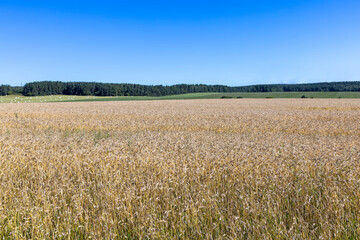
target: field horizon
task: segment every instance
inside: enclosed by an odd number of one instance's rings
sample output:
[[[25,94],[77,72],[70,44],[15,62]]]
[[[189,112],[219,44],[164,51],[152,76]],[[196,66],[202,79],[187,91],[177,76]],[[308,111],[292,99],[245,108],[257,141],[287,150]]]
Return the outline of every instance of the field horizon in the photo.
[[[143,96],[107,96],[103,97],[95,96],[62,95],[35,96],[31,97],[20,95],[16,95],[0,96],[0,103],[22,103],[31,102],[35,103],[56,102],[80,102],[103,101],[136,101],[159,100],[170,100],[203,99],[240,98],[276,98],[303,98],[301,97],[310,98],[326,98],[331,99],[335,98],[354,99],[360,98],[360,92],[268,92],[260,93],[238,92],[229,93],[215,92],[208,92],[206,93],[194,93],[171,95],[157,97]]]

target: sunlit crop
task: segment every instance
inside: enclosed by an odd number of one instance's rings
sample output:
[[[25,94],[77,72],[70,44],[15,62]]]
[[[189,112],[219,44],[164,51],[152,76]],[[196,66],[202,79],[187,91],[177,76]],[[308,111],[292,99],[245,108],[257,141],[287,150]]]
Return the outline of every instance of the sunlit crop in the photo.
[[[360,100],[276,99],[251,100],[239,99],[124,102],[62,103],[36,103],[0,104],[0,239],[257,239],[359,239],[360,233]]]

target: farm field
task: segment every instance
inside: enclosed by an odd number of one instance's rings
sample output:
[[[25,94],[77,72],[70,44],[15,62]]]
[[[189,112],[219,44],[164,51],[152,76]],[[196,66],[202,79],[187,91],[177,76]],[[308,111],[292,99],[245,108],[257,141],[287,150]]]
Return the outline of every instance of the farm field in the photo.
[[[194,93],[173,95],[157,97],[141,96],[117,96],[107,97],[85,96],[63,95],[38,96],[34,97],[30,97],[19,95],[0,96],[0,103],[37,103],[60,102],[71,102],[94,101],[130,101],[153,100],[174,100],[197,99],[219,99],[223,97],[238,98],[300,98],[304,96],[308,98],[360,98],[360,92],[272,92],[264,93],[258,92],[254,93],[242,92],[227,93],[211,92],[205,93]]]
[[[360,239],[360,99],[204,99],[204,100],[83,102],[0,104],[0,239],[6,239]]]

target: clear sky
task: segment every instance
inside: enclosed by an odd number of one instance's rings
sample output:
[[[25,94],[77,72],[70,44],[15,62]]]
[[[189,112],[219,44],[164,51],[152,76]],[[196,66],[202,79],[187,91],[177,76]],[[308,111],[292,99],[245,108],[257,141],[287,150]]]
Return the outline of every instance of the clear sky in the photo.
[[[253,0],[237,1],[185,0],[149,1],[131,0],[127,1],[91,0],[0,0],[0,84],[22,85],[27,82],[46,80],[73,81],[87,81],[168,85],[182,83],[224,84],[233,86],[268,83],[301,83],[327,81],[360,81],[360,0]]]

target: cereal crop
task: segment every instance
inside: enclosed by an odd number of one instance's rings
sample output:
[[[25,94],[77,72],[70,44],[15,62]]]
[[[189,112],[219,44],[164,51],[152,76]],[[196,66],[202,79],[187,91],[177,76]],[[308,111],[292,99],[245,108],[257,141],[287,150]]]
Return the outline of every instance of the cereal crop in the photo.
[[[0,239],[360,239],[360,100],[335,99],[215,99],[211,100],[194,100],[62,103],[34,103],[0,104]]]

